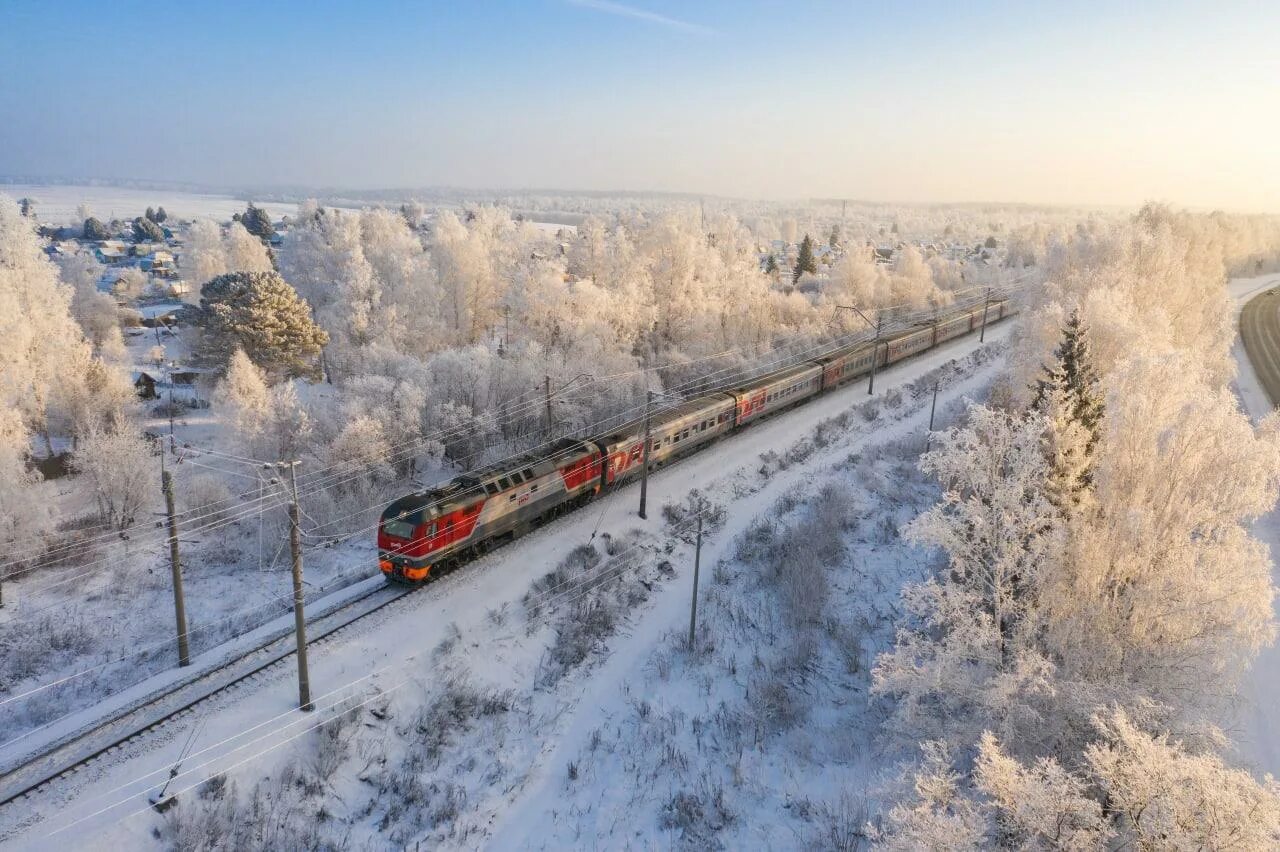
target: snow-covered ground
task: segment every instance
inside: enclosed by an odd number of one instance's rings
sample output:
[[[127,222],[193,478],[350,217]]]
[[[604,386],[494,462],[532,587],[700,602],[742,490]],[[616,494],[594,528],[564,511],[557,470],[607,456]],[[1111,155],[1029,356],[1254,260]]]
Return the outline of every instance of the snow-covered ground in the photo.
[[[167,190],[149,190],[104,186],[72,185],[0,184],[0,192],[16,199],[30,196],[34,201],[38,221],[60,224],[78,223],[77,210],[82,203],[89,206],[93,215],[105,221],[112,218],[131,219],[142,214],[147,207],[163,207],[170,216],[179,219],[206,217],[221,221],[230,220],[233,214],[243,212],[248,202],[265,209],[275,221],[285,215],[296,216],[297,204],[289,202],[261,201],[254,198]],[[577,225],[530,220],[540,230],[553,234],[562,230],[571,234],[575,232]],[[357,203],[339,201],[335,203],[326,202],[327,206],[358,208]]]
[[[1274,644],[1264,649],[1253,665],[1243,685],[1236,718],[1227,721],[1228,731],[1236,742],[1242,758],[1254,772],[1280,776],[1280,645]],[[1233,350],[1238,369],[1236,388],[1244,408],[1255,424],[1271,413],[1272,406],[1249,361],[1238,333],[1239,314],[1245,303],[1259,292],[1280,283],[1280,276],[1272,274],[1255,278],[1235,279],[1230,283],[1229,292],[1235,304],[1237,335]],[[1257,520],[1253,529],[1254,535],[1269,546],[1274,560],[1280,553],[1280,507]],[[1280,587],[1280,570],[1273,569],[1274,583]],[[1280,600],[1273,603],[1280,615]]]
[[[884,618],[913,562],[896,540],[897,518],[886,513],[906,481],[928,417],[928,398],[914,382],[944,363],[979,348],[968,338],[881,374],[874,403],[859,382],[733,437],[651,477],[649,521],[635,517],[636,487],[626,489],[446,578],[392,613],[316,650],[311,661],[316,714],[298,714],[291,670],[238,690],[27,803],[1,813],[0,838],[28,846],[149,848],[176,830],[227,812],[235,798],[215,785],[181,793],[175,817],[159,818],[145,803],[191,740],[183,772],[169,789],[183,791],[224,770],[244,792],[266,776],[278,794],[302,788],[307,830],[323,832],[336,817],[336,832],[390,847],[418,839],[460,847],[673,846],[694,811],[732,846],[798,846],[819,812],[838,823],[841,795],[874,777],[882,754],[866,721],[865,674]],[[797,687],[824,730],[849,727],[848,750],[823,771],[805,755],[821,745],[804,732],[776,730],[767,715],[758,730],[779,748],[754,747],[734,769],[706,746],[737,723],[758,698],[729,689],[739,681],[755,689],[757,672],[782,672],[776,607],[745,571],[737,540],[761,517],[799,523],[811,508],[806,503],[840,469],[872,490],[852,497],[862,526],[849,531],[851,575],[832,578],[833,595],[862,600],[860,639],[837,642],[853,625],[832,625],[824,648],[852,647],[845,664],[862,675],[845,679],[834,665],[803,663]],[[677,638],[687,624],[691,553],[687,523],[674,530],[661,506],[682,504],[695,488],[727,513],[703,548],[701,581],[708,619],[732,613],[738,591],[744,604],[737,636],[708,633],[718,650],[681,651]],[[738,792],[676,788],[708,759],[723,771],[706,784],[744,779]],[[972,366],[972,376],[944,385],[939,408],[983,386],[991,367]],[[587,544],[600,563],[543,577]],[[567,636],[587,641],[584,654],[565,657]],[[984,354],[1009,334],[1007,323],[992,330]],[[642,789],[616,789],[618,768]],[[583,622],[607,621],[597,634],[580,635]],[[674,739],[661,744],[655,725],[672,727]],[[768,819],[754,819],[745,808],[772,808]],[[723,825],[706,814],[724,806]]]
[[[100,186],[0,184],[0,192],[15,198],[31,197],[34,201],[38,220],[59,223],[71,223],[77,219],[76,211],[81,203],[88,204],[93,214],[104,221],[114,218],[131,219],[142,214],[147,207],[163,207],[171,217],[186,219],[201,217],[229,220],[234,213],[243,212],[249,200],[222,195],[193,193],[168,190],[146,190]],[[266,209],[273,218],[296,214],[297,205],[290,203],[268,202],[257,205]]]

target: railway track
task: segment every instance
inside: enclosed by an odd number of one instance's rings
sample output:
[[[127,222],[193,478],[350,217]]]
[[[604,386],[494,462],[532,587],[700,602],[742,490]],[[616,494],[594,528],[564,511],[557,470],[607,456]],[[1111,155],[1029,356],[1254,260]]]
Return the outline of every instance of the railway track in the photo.
[[[165,725],[168,721],[191,712],[197,705],[267,672],[297,653],[292,626],[282,629],[263,643],[233,656],[219,665],[168,688],[152,693],[73,733],[59,739],[26,756],[0,773],[0,808],[27,799],[59,779],[73,775],[104,755],[115,753],[134,740]],[[309,647],[320,645],[354,624],[412,594],[417,587],[376,586],[357,597],[335,605],[309,620]]]

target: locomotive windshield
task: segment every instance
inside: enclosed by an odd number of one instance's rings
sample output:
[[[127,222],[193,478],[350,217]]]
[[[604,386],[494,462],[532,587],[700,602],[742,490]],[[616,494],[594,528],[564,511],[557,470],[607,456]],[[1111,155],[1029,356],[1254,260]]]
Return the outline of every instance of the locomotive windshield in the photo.
[[[404,520],[386,520],[383,525],[384,532],[389,535],[400,538],[409,539],[413,537],[415,527],[412,522]]]

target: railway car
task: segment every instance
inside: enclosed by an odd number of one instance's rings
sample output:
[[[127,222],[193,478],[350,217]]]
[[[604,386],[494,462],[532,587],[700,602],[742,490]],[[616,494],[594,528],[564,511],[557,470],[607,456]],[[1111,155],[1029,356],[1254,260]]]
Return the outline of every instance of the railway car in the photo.
[[[822,386],[823,366],[817,362],[809,362],[795,367],[784,369],[759,378],[730,392],[735,399],[736,407],[735,428],[742,426],[768,414],[796,404],[818,393]]]
[[[733,428],[735,399],[731,394],[717,393],[684,402],[676,407],[654,414],[650,420],[650,467],[663,464],[713,440]],[[640,473],[643,459],[644,421],[639,419],[623,426],[608,435],[596,439],[606,457],[602,485],[609,486],[631,479]]]
[[[601,489],[603,451],[595,442],[566,439],[557,443],[546,456],[527,456],[457,478],[441,486],[395,500],[382,514],[378,532],[379,561],[382,572],[391,580],[424,581],[433,570],[440,573],[591,499]]]

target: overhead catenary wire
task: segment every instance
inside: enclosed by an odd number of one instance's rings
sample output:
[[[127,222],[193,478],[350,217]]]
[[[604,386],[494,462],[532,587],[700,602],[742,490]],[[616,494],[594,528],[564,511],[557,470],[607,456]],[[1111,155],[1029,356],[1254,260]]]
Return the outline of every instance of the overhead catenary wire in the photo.
[[[741,353],[758,347],[738,347],[685,362],[677,362],[661,365],[657,365],[595,378],[588,384],[577,389],[581,391],[604,380],[629,375],[653,373],[672,367],[686,367],[701,362],[717,359],[735,353]],[[306,484],[301,493],[305,496],[315,493],[314,487],[318,477],[327,477],[322,483],[322,488],[327,488],[335,482],[344,482],[343,477],[347,475],[347,471],[333,472],[336,468],[359,465],[359,462],[341,462],[330,466],[309,472],[300,477],[300,483]],[[393,464],[405,458],[404,448],[408,447],[413,453],[433,442],[455,436],[466,429],[466,426],[451,430],[440,430],[435,433],[412,439],[402,444],[400,450],[394,450],[392,456],[388,461]],[[538,407],[540,400],[531,392],[526,392],[527,401],[519,405],[513,410],[503,411],[503,405],[488,414],[493,417],[504,416],[510,417],[522,412],[528,412]],[[248,465],[264,465],[269,463],[213,449],[191,447],[190,449],[235,460]],[[694,383],[705,383],[716,375],[731,372],[733,368],[727,368],[690,381]],[[794,357],[794,353],[787,352],[779,347],[779,340],[775,338],[772,344],[775,355],[785,357]],[[817,347],[836,346],[839,341],[861,333],[856,331],[850,335],[819,343]],[[781,339],[788,340],[813,337],[811,332],[797,332]],[[905,305],[894,305],[880,308],[880,312],[890,312],[909,306]],[[181,521],[189,521],[194,519],[184,516],[205,507],[194,507],[179,517]],[[0,563],[0,569],[26,561],[21,559]],[[958,294],[986,289],[981,287],[973,287],[966,290],[954,291]],[[83,541],[67,545],[68,548],[82,547],[88,544]],[[105,533],[101,539],[118,538],[118,533]],[[957,308],[958,303],[947,306],[949,310],[966,309],[968,305]],[[562,389],[551,395],[553,399],[559,397],[567,389]],[[4,575],[3,580],[15,576],[23,571]],[[267,508],[274,508],[284,505],[281,500]],[[482,415],[476,421],[485,421],[490,416]],[[253,502],[245,508],[251,511],[255,509]],[[262,501],[259,499],[257,510],[262,511]],[[932,313],[932,308],[921,312],[925,314]],[[215,501],[207,506],[226,501]]]
[[[821,342],[807,350],[799,353],[776,350],[777,356],[767,364],[772,365],[785,359],[803,360],[806,355],[823,349],[838,348],[848,345],[858,345],[845,342],[849,337],[861,337],[863,343],[869,336],[865,330],[860,330],[843,337]],[[343,472],[330,475],[329,481],[317,488],[313,481],[313,487],[305,493],[309,494],[352,481],[364,474],[358,473],[352,475]],[[684,384],[672,389],[677,391],[714,380],[716,376],[742,370],[738,367],[725,369],[691,379]],[[587,429],[600,427],[605,423],[616,423],[620,425],[627,422],[627,413],[640,409],[640,406],[634,406],[616,415],[601,420],[593,424],[588,424]],[[899,329],[908,327],[912,320],[911,315],[891,322],[888,331],[892,333]],[[216,524],[234,523],[253,512],[254,506],[250,505],[247,512],[214,522]],[[259,512],[266,508],[276,508],[284,505],[285,500],[278,500],[274,504],[265,505],[260,500],[257,508]],[[513,458],[530,452],[546,444],[533,447],[527,447],[508,457]],[[772,366],[755,371],[758,375],[768,374]],[[967,310],[970,306],[958,307],[951,305],[952,310]],[[372,507],[367,507],[347,517],[360,514]],[[532,400],[527,404],[531,407],[537,404],[537,400]],[[420,440],[411,440],[408,444],[421,444]],[[428,436],[427,441],[441,436],[438,432],[436,436]],[[188,534],[199,531],[198,529],[184,531]],[[163,540],[157,535],[156,544]],[[49,588],[60,584],[50,584]],[[652,368],[643,371],[649,372]],[[580,428],[577,432],[584,431]],[[504,459],[495,463],[501,463]],[[267,500],[273,499],[267,496]]]
[[[831,347],[840,348],[849,344],[844,341],[849,337],[863,337],[863,342],[870,337],[864,329],[855,332],[851,335],[820,343],[805,352],[780,352],[765,368],[753,371],[761,375],[766,374],[772,369],[772,365],[784,359],[794,359],[803,360],[805,355],[822,349]],[[607,423],[611,423],[619,425],[628,422],[628,413],[639,410],[639,405],[624,410],[620,414],[605,418],[593,424],[588,424],[587,429],[600,427]],[[726,369],[692,379],[681,386],[677,386],[672,390],[682,390],[694,385],[713,380],[716,376],[741,368],[726,368]],[[254,507],[250,506],[248,512],[214,522],[213,529],[236,522],[251,513]],[[892,323],[887,331],[891,333],[902,328],[906,328],[912,321],[912,317],[905,317]],[[540,445],[533,447],[527,447],[508,457],[488,464],[499,464],[503,461],[531,452],[545,445]],[[346,474],[340,474],[338,481],[328,483],[325,488],[357,479],[362,474],[357,474],[341,479]],[[281,500],[264,508],[276,508],[284,505],[285,501]],[[363,513],[374,507],[370,506],[348,516],[348,517]],[[354,533],[348,532],[334,538],[348,537]],[[187,534],[195,534],[200,529],[183,531]],[[307,493],[315,493],[320,488],[313,488]],[[163,540],[157,537],[156,544],[160,544]],[[60,584],[50,584],[47,588],[51,588]],[[960,310],[968,309],[964,305]],[[259,503],[259,512],[263,507]],[[547,444],[555,442],[550,440]],[[67,582],[73,582],[70,578]]]

